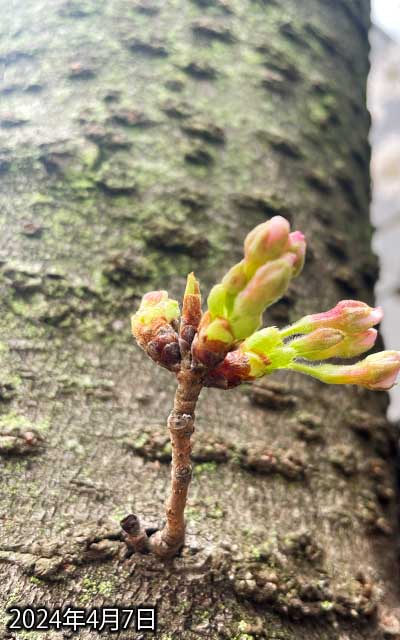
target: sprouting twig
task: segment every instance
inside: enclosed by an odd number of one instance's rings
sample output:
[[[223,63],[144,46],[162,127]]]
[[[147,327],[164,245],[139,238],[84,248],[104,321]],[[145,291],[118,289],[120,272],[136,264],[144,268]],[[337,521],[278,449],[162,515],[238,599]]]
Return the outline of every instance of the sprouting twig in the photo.
[[[203,386],[227,389],[269,374],[278,369],[296,370],[331,384],[357,384],[370,389],[385,390],[393,385],[400,369],[400,351],[386,351],[374,354],[354,364],[346,365],[314,362],[338,358],[353,358],[373,347],[378,332],[372,327],[382,319],[382,310],[357,301],[342,301],[326,312],[306,316],[286,328],[269,327],[259,330],[264,309],[284,295],[292,279],[298,276],[303,267],[305,255],[305,240],[301,231],[290,232],[289,222],[279,215],[251,230],[245,240],[243,260],[231,268],[219,284],[213,287],[207,300],[208,310],[202,315],[199,284],[193,274],[189,274],[183,300],[182,317],[179,325],[179,304],[169,298],[167,291],[154,291],[145,295],[137,312],[132,318],[132,331],[138,343],[155,362],[175,373],[178,382],[173,409],[168,419],[168,426],[172,447],[171,492],[166,504],[166,524],[160,531],[148,532],[142,527],[137,516],[131,514],[121,522],[128,546],[137,552],[151,552],[163,558],[174,556],[184,544],[185,534],[184,512],[192,473],[191,458],[191,437],[194,431],[196,403]]]

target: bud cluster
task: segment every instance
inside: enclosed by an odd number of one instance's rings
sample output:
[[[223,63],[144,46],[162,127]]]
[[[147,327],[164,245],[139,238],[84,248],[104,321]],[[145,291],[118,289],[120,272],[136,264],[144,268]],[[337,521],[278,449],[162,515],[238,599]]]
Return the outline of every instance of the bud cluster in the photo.
[[[205,385],[226,388],[234,387],[243,382],[249,382],[257,378],[270,374],[273,370],[286,367],[293,359],[295,353],[285,345],[279,331],[276,327],[270,327],[258,331],[242,342],[238,348],[228,353],[222,362],[212,369],[206,378]]]
[[[299,274],[303,266],[305,254],[305,243],[303,234],[298,231],[290,233],[289,221],[278,215],[270,220],[255,227],[247,236],[244,243],[244,259],[229,270],[220,283],[214,286],[208,298],[208,310],[202,318],[197,336],[193,346],[193,355],[196,360],[207,366],[212,366],[222,361],[226,354],[242,341],[258,329],[262,321],[262,314],[265,309],[283,296],[289,286],[290,280]]]
[[[285,336],[297,334],[308,333],[316,329],[325,328],[330,328],[337,329],[351,335],[362,333],[378,323],[382,320],[383,314],[381,307],[371,308],[365,303],[359,301],[349,300],[343,300],[333,308],[325,312],[306,316],[295,323],[286,328],[284,332]]]
[[[327,364],[314,364],[315,362],[335,358],[348,359],[362,354],[374,345],[378,333],[371,325],[378,323],[383,316],[380,307],[372,308],[364,303],[353,301],[342,301],[331,310],[303,318],[294,324],[280,331],[275,327],[270,327],[257,332],[242,342],[238,348],[228,353],[222,362],[212,369],[206,378],[205,385],[227,388],[267,375],[278,369],[292,369],[312,376],[324,382],[335,384],[356,384],[371,389],[389,389],[394,383],[400,368],[400,353],[395,351],[386,351],[374,354],[353,365]]]
[[[132,332],[138,343],[155,362],[175,373],[178,381],[173,408],[168,420],[172,449],[171,494],[166,503],[166,525],[151,538],[132,514],[120,522],[127,535],[126,541],[133,550],[143,552],[153,551],[162,558],[172,557],[183,545],[185,530],[184,511],[191,474],[190,452],[197,400],[203,386],[227,389],[269,374],[278,369],[288,369],[309,375],[325,383],[338,384],[356,384],[372,390],[386,390],[392,387],[400,370],[400,351],[386,351],[373,354],[354,364],[332,364],[324,361],[334,358],[351,358],[359,355],[374,345],[378,332],[373,328],[382,318],[382,310],[357,301],[345,300],[326,312],[306,316],[286,328],[269,327],[259,330],[263,311],[284,294],[291,280],[299,274],[304,263],[305,245],[303,234],[298,231],[291,233],[288,221],[278,215],[252,230],[244,241],[244,259],[232,267],[219,283],[210,292],[207,311],[202,315],[200,289],[193,273],[189,274],[183,299],[181,320],[178,302],[169,298],[167,291],[154,291],[145,295],[136,314],[132,318]]]
[[[284,337],[302,334],[291,341],[290,345],[296,352],[298,357],[311,361],[335,358],[351,358],[360,355],[374,346],[378,332],[372,327],[382,321],[383,313],[380,307],[372,308],[360,301],[344,300],[328,311],[306,316],[282,331]],[[352,365],[332,364],[315,364],[294,360],[288,368],[313,376],[323,382],[334,384],[354,384],[375,390],[386,390],[392,387],[400,369],[400,353],[395,351],[385,351],[373,354]]]
[[[290,232],[289,222],[280,216],[276,216],[254,228],[247,236],[244,243],[244,258],[232,267],[209,294],[207,311],[202,315],[200,289],[193,273],[189,274],[183,299],[182,316],[179,327],[179,304],[169,298],[167,291],[155,291],[145,295],[136,314],[132,318],[132,331],[138,343],[156,362],[173,371],[178,372],[182,361],[201,370],[205,386],[228,388],[268,375],[277,369],[290,369],[305,373],[330,384],[357,384],[370,389],[388,389],[394,384],[400,369],[400,353],[394,350],[376,353],[355,364],[335,364],[323,362],[330,359],[347,359],[359,356],[374,346],[377,336],[374,326],[381,321],[383,315],[381,307],[373,308],[362,302],[345,299],[328,311],[309,315],[282,329],[270,327],[258,331],[264,310],[284,294],[291,280],[299,274],[303,266],[306,247],[303,234],[298,231]]]

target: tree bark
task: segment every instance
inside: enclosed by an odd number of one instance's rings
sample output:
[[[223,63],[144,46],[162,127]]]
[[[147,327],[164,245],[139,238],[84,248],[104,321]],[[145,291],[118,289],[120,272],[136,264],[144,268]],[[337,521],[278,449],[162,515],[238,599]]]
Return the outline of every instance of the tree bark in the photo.
[[[273,214],[282,214],[306,234],[309,250],[304,273],[266,317],[266,324],[283,325],[305,314],[326,310],[344,297],[371,302],[377,264],[370,251],[368,114],[365,103],[368,50],[369,4],[366,0],[231,0],[109,0],[27,0],[2,9],[0,144],[1,379],[1,531],[0,535],[1,609],[18,604],[91,606],[150,603],[158,605],[158,638],[267,638],[296,639],[379,638],[397,624],[392,610],[398,605],[394,434],[385,417],[387,395],[350,388],[330,387],[288,371],[244,390],[204,390],[196,410],[195,465],[188,505],[186,545],[180,557],[166,563],[150,555],[126,555],[118,521],[129,512],[142,514],[144,527],[158,527],[169,482],[169,450],[165,422],[174,392],[175,377],[155,366],[132,342],[128,320],[145,290],[168,288],[172,297],[182,296],[186,274],[194,269],[205,292],[240,255],[242,239],[252,227]],[[36,638],[54,637],[45,631]]]

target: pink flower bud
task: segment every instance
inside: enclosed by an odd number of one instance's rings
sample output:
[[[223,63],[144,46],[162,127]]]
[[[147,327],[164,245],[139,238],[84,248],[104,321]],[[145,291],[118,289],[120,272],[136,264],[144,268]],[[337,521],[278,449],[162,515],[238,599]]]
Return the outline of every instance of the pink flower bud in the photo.
[[[305,243],[303,234],[298,231],[290,233],[290,223],[281,216],[276,216],[254,228],[247,236],[244,243],[245,258],[230,269],[221,282],[213,287],[208,297],[208,308],[213,319],[224,318],[228,320],[236,341],[247,337],[259,327],[263,311],[285,293],[291,278],[299,274],[304,261]]]
[[[325,359],[325,353],[331,349],[335,349],[335,346],[339,346],[345,338],[345,334],[337,329],[327,328],[321,328],[293,340],[289,344],[291,348],[295,350],[297,356],[303,357],[312,360],[316,360]]]
[[[234,303],[232,317],[233,323],[236,318],[247,315],[256,315],[262,313],[264,309],[281,297],[285,292],[289,284],[292,272],[292,268],[295,257],[293,254],[287,253],[284,257],[268,262],[258,269],[244,290],[238,294]]]
[[[377,336],[377,329],[371,328],[366,331],[356,334],[351,334],[345,335],[342,341],[336,345],[326,350],[320,359],[337,358],[352,358],[366,352],[374,346]],[[310,359],[319,359],[317,358],[311,358],[307,356]]]
[[[368,374],[368,378],[364,384],[367,388],[374,390],[388,390],[395,384],[400,368],[400,352],[396,351],[384,351],[369,355],[364,361]]]
[[[168,292],[164,290],[154,291],[148,292],[143,295],[140,307],[141,308],[158,305],[161,302],[168,300]]]
[[[288,243],[290,227],[289,222],[281,216],[275,216],[269,220],[255,227],[247,236],[244,243],[245,261],[247,265],[251,265],[254,269],[264,264],[266,261],[278,258],[284,251]]]
[[[287,250],[294,254],[296,256],[296,260],[293,266],[293,270],[292,277],[294,278],[298,276],[302,270],[304,265],[306,249],[306,245],[305,238],[303,233],[299,231],[295,231],[289,234],[289,240]]]
[[[354,384],[362,386],[372,390],[388,390],[394,385],[400,369],[400,352],[394,351],[383,351],[369,356],[363,360],[353,365],[345,365],[323,364],[314,366],[295,362],[290,365],[290,368],[309,375],[318,379],[323,382],[331,384]]]
[[[359,355],[370,349],[374,345],[377,335],[377,331],[372,328],[364,332],[357,334],[344,334],[341,330],[330,328],[321,328],[295,339],[289,343],[299,356],[312,360],[323,360],[331,358],[351,358]]]
[[[372,308],[362,302],[350,300],[345,300],[340,302],[333,308],[325,312],[306,316],[294,324],[286,328],[282,333],[285,336],[292,335],[298,333],[307,333],[318,328],[335,328],[347,333],[359,333],[364,331],[379,323],[383,317],[383,313],[381,307]]]

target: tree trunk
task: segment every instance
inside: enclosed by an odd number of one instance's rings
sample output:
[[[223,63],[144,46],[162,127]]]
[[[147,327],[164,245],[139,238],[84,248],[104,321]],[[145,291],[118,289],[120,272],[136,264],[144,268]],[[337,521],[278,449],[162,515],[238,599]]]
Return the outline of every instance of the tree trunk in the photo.
[[[368,0],[109,0],[26,0],[9,6],[3,0],[1,10],[0,223],[2,371],[0,375],[2,472],[0,553],[1,609],[18,604],[87,606],[157,604],[159,638],[263,638],[298,639],[377,638],[397,625],[391,611],[398,603],[393,431],[385,420],[386,394],[323,385],[294,373],[277,374],[254,386],[227,392],[205,389],[198,403],[193,441],[194,475],[189,494],[186,546],[180,557],[166,563],[148,555],[127,556],[118,521],[128,513],[140,513],[145,527],[160,526],[169,484],[169,454],[166,421],[177,382],[143,355],[130,337],[129,318],[144,291],[168,287],[173,298],[182,295],[187,272],[195,270],[204,293],[241,254],[243,237],[252,227],[274,214],[283,214],[307,235],[309,250],[304,272],[265,320],[281,326],[307,313],[326,310],[344,297],[371,302],[377,267],[370,251],[368,114],[365,104],[368,47],[369,5]],[[60,634],[39,631],[35,638],[52,638]]]

